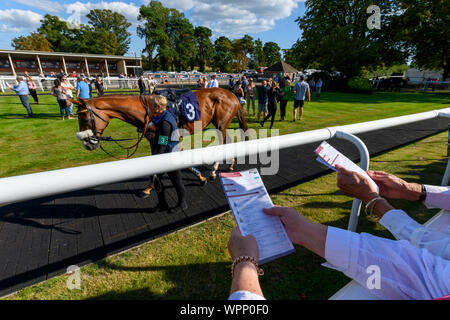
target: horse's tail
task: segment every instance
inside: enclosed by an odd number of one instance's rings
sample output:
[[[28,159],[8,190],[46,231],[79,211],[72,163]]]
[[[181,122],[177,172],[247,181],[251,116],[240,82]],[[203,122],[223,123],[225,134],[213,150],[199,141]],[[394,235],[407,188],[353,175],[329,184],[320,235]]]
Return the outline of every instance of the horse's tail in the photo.
[[[243,130],[244,134],[247,132],[248,128],[248,126],[246,120],[244,111],[242,106],[240,102],[239,105],[237,115],[238,120],[240,129]],[[249,136],[245,136],[245,140],[249,140]]]

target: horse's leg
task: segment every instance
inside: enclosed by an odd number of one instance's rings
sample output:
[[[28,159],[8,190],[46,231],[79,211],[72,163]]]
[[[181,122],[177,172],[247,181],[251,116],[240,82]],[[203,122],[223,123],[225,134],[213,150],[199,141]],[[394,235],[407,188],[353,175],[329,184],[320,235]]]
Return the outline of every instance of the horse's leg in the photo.
[[[217,174],[216,173],[219,167],[219,163],[217,162],[215,162],[213,166],[213,168],[210,174],[210,180],[216,180],[217,176]]]
[[[204,177],[202,175],[200,171],[194,167],[192,167],[188,169],[200,180],[201,187],[202,186],[203,186],[207,183],[207,179]]]

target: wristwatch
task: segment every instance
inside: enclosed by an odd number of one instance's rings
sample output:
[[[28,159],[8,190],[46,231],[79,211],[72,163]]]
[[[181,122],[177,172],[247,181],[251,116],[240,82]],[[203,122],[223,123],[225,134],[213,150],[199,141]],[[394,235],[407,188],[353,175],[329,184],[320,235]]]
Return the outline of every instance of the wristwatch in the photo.
[[[426,199],[427,194],[426,190],[425,185],[422,184],[422,191],[420,196],[419,199],[420,202],[424,202]]]

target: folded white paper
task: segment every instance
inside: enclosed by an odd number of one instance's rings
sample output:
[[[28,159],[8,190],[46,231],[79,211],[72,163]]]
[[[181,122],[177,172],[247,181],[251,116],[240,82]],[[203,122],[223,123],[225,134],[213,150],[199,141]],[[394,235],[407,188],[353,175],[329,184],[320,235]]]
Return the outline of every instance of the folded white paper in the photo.
[[[274,206],[259,174],[258,169],[252,169],[240,172],[220,173],[220,179],[227,198],[228,202],[238,226],[241,232],[244,236],[251,235],[255,237],[259,250],[259,265],[295,251],[292,243],[287,234],[279,217],[266,215],[262,210],[264,208],[270,208]]]

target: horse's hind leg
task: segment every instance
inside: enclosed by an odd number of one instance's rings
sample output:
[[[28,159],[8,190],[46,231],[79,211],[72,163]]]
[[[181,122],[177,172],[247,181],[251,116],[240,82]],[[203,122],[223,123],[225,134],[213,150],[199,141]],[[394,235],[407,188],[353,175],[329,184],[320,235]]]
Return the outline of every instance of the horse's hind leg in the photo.
[[[216,173],[219,167],[219,163],[217,162],[215,162],[213,166],[213,168],[210,175],[210,180],[216,180],[217,176],[217,174]]]
[[[188,169],[200,180],[201,187],[202,186],[203,186],[207,183],[207,179],[204,177],[202,175],[200,171],[194,167],[192,167]]]
[[[233,158],[231,163],[229,167],[229,170],[232,171],[234,170],[234,165],[236,164],[236,160],[237,159]]]

